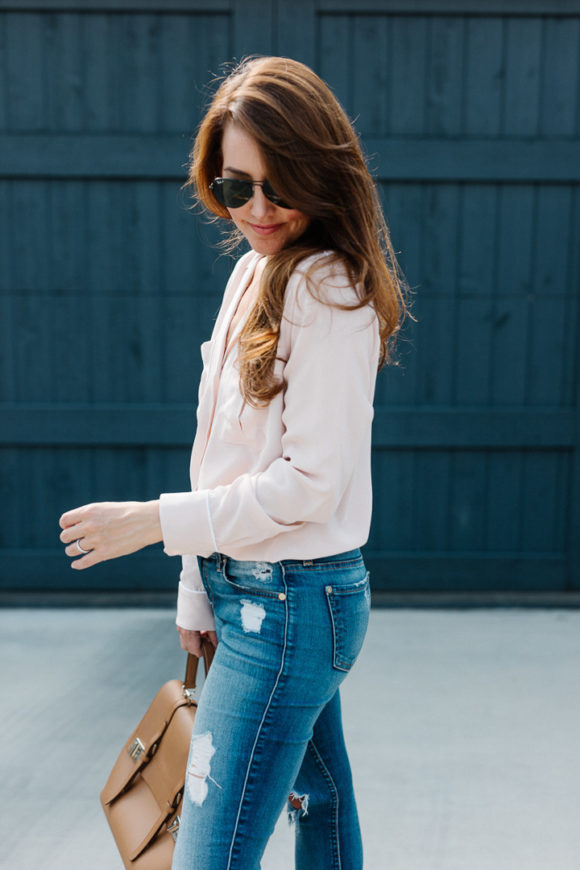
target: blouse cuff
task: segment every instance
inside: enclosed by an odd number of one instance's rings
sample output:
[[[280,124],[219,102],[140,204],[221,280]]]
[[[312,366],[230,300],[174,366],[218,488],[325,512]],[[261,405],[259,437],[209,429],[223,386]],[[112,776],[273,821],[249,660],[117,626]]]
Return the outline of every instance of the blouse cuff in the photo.
[[[215,630],[215,622],[212,607],[205,590],[193,590],[185,586],[181,581],[178,588],[177,611],[176,622],[178,626],[186,630],[199,631]]]
[[[164,551],[169,556],[194,553],[206,557],[218,550],[209,509],[208,491],[196,491],[192,492],[161,494],[159,501],[160,505],[160,521],[163,535]]]

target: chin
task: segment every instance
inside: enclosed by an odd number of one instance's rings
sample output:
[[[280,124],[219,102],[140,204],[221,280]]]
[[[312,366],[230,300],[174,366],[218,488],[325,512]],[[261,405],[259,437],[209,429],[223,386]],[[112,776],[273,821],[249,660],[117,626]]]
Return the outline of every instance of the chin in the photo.
[[[280,242],[268,241],[262,239],[258,240],[252,240],[250,244],[253,250],[261,255],[266,256],[278,253],[285,245]]]

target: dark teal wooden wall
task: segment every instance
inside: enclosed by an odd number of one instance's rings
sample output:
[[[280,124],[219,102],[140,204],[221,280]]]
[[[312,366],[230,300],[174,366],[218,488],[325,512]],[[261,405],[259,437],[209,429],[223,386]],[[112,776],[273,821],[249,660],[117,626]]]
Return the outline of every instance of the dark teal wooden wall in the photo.
[[[59,548],[57,522],[61,511],[86,501],[156,497],[159,492],[186,488],[201,342],[208,335],[231,263],[211,247],[217,233],[192,215],[180,190],[189,148],[210,78],[224,61],[253,52],[286,54],[308,62],[330,83],[355,121],[380,183],[386,212],[409,282],[415,289],[415,316],[400,347],[400,365],[380,374],[374,439],[375,511],[367,553],[375,589],[396,592],[572,592],[580,589],[580,197],[580,0],[292,0],[140,0],[0,0],[0,589],[7,590],[171,590],[179,565],[155,550],[76,574]]]

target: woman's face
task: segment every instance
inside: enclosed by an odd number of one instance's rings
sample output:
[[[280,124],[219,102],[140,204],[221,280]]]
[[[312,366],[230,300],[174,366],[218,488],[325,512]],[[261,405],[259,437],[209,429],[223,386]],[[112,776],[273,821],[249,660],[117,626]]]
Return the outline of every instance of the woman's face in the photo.
[[[251,199],[241,207],[228,209],[233,221],[238,229],[242,232],[254,250],[263,255],[275,254],[301,236],[311,220],[298,210],[281,208],[266,198],[260,186],[256,185]],[[268,180],[261,152],[255,140],[238,125],[230,120],[225,126],[222,142],[222,152],[223,160],[222,177],[260,182]]]

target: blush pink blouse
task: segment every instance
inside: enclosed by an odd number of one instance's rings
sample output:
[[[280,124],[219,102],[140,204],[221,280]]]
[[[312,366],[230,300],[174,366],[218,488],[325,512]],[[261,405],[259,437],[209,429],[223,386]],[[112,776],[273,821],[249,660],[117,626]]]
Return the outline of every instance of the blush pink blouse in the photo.
[[[378,321],[370,305],[347,312],[320,301],[353,304],[358,298],[342,266],[324,262],[328,255],[324,252],[301,263],[287,284],[274,375],[283,381],[283,390],[264,408],[254,408],[242,400],[236,363],[237,341],[226,351],[226,335],[237,307],[261,256],[252,251],[241,258],[229,279],[211,340],[202,345],[203,371],[200,383],[196,433],[191,458],[190,473],[192,492],[162,494],[159,503],[165,553],[183,557],[178,596],[177,624],[183,628],[201,630],[214,628],[213,613],[202,583],[196,557],[219,552],[239,560],[275,562],[286,559],[314,559],[354,549],[367,541],[371,515],[371,431],[375,382],[379,355]],[[315,296],[309,291],[304,273],[315,264]]]

